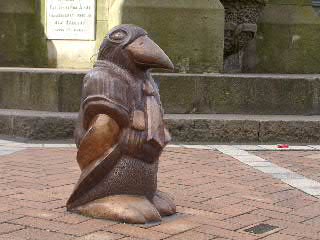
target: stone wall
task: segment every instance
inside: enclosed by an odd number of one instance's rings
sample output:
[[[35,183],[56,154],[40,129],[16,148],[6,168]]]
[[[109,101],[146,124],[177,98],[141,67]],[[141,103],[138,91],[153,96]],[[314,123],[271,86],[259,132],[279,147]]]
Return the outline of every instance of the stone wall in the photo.
[[[0,25],[2,36],[0,40],[0,66],[52,67],[57,68],[90,68],[95,60],[101,42],[106,34],[113,26],[123,23],[131,23],[139,25],[147,29],[151,36],[172,58],[179,72],[218,72],[222,70],[223,52],[224,10],[219,0],[182,0],[178,1],[164,0],[97,0],[96,25],[96,37],[95,41],[77,40],[47,40],[45,35],[46,19],[46,0],[0,0]]]
[[[192,113],[251,114],[320,114],[320,75],[250,75],[242,74],[238,75],[224,74],[190,74],[156,73],[153,77],[160,82],[160,92],[163,105],[166,113],[187,114]],[[75,112],[79,111],[82,83],[86,71],[78,71],[46,69],[14,69],[0,69],[0,109],[15,109],[36,110],[56,112]]]
[[[191,73],[218,72],[222,71],[223,57],[224,19],[224,9],[219,0],[182,0],[178,1],[166,0],[119,0],[115,1],[111,1],[110,12],[110,28],[121,23],[132,23],[144,27],[149,33],[152,38],[160,45],[173,61],[177,72]]]
[[[45,26],[46,28],[45,15],[46,15],[45,0],[1,0],[0,3],[0,66],[13,66],[17,67],[21,66],[32,67],[74,68],[88,68],[92,67],[97,50],[103,38],[108,30],[108,12],[109,0],[97,0],[96,35],[96,41],[60,40],[47,40]]]
[[[40,6],[39,1],[29,0],[1,0],[0,3],[0,66],[27,66],[40,67],[47,66],[47,54],[46,41],[44,37],[44,29],[40,21],[41,18],[40,13]]]
[[[92,67],[100,44],[106,33],[114,26],[121,23],[132,23],[140,25],[146,28],[152,37],[165,50],[175,63],[177,72],[188,73],[218,72],[222,71],[223,51],[224,9],[219,0],[181,0],[177,1],[165,0],[97,0],[96,41],[47,40],[45,32],[45,0],[0,0],[0,66],[13,66],[67,68],[81,68],[86,69]],[[260,73],[319,73],[320,53],[319,47],[320,39],[320,18],[311,7],[311,0],[269,0],[260,19],[256,41],[246,50],[244,62],[248,66],[248,71]]]
[[[257,40],[256,72],[265,73],[320,73],[320,50],[319,46],[320,42],[320,18],[313,9],[311,5],[311,0],[270,0],[265,8],[261,17],[258,31]]]

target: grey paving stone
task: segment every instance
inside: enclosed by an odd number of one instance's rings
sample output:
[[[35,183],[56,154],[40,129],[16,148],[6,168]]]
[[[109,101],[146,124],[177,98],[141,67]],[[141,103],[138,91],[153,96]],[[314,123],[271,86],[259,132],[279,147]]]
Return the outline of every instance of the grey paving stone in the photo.
[[[301,179],[305,178],[305,177],[296,173],[292,172],[288,173],[272,173],[271,175],[275,178],[282,180],[287,179]]]
[[[241,162],[242,162],[249,165],[252,163],[261,162],[267,162],[266,160],[260,157],[253,155],[249,154],[251,155],[245,155],[239,156],[241,155],[235,156],[237,155],[230,155],[232,156]]]
[[[165,147],[174,148],[180,148],[183,146],[178,145],[170,144]]]
[[[260,151],[265,150],[265,149],[257,145],[232,145],[232,146],[242,150],[249,151]]]
[[[275,174],[292,173],[291,171],[284,168],[278,166],[274,164],[271,164],[271,166],[263,167],[253,167],[256,169],[261,171],[262,172],[271,174]]]
[[[304,178],[300,178],[302,179],[283,179],[283,182],[285,182],[290,185],[298,188],[304,191],[304,189],[306,189],[308,188],[317,190],[318,188],[320,191],[320,183],[310,179]],[[319,194],[314,194],[317,195]],[[319,193],[320,195],[320,192]]]
[[[316,150],[320,150],[320,145],[310,145],[308,146]]]
[[[44,144],[34,144],[30,143],[25,146],[28,148],[43,148],[44,146]]]
[[[288,169],[281,167],[266,160],[262,158],[240,149],[234,146],[222,145],[217,145],[216,148],[223,153],[228,155],[238,160],[243,163],[252,167],[257,170],[258,170],[267,174],[271,174],[275,178],[280,180],[286,183],[291,186],[296,188],[304,192],[313,196],[320,196],[320,183],[316,181],[307,178]],[[313,149],[309,146],[310,147],[302,146],[296,146],[294,150],[302,150],[304,149],[309,151]],[[261,147],[268,148],[271,150],[275,150],[275,145],[261,145]]]
[[[69,148],[73,145],[69,144],[44,144],[43,147],[46,148]]]
[[[187,148],[193,149],[208,150],[212,150],[212,148],[206,145],[182,145],[182,147]]]
[[[309,187],[303,187],[301,190],[311,195],[315,196],[320,195],[320,186],[311,186]]]
[[[309,151],[316,150],[310,146],[306,146],[292,145],[289,144],[289,148],[278,148],[278,145],[257,145],[260,147],[264,149],[264,150],[281,151],[288,151],[292,150],[299,151]]]
[[[236,148],[232,146],[228,145],[213,145],[214,148],[225,154],[229,155],[233,157],[238,156],[251,156],[251,154],[246,151],[239,149]]]
[[[289,144],[289,150],[304,151],[311,151],[315,149],[309,146],[290,146]]]
[[[1,146],[0,149],[0,156],[8,155],[19,151],[24,150],[24,148],[19,148],[5,147]]]
[[[246,164],[252,167],[265,167],[272,166],[272,163],[266,161],[263,161],[259,162],[247,162]]]

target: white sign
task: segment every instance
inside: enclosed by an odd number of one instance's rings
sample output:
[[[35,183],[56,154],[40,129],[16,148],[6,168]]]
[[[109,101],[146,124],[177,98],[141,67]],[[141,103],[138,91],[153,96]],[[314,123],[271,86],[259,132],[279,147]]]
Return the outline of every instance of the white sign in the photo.
[[[96,9],[95,5],[97,0],[46,0],[46,6],[47,38],[50,39],[63,39],[86,40],[95,40],[95,29]]]

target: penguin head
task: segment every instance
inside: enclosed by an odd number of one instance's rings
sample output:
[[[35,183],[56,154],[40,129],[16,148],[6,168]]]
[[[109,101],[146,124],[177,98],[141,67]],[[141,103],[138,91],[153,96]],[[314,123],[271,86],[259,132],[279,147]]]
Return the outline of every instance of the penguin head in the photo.
[[[124,24],[125,25],[120,25],[112,29],[107,35],[103,41],[100,48],[98,56],[98,60],[106,60],[114,63],[123,67],[130,68],[135,68],[139,69],[146,70],[154,68],[158,68],[172,70],[174,69],[174,65],[169,58],[161,48],[153,41],[149,38],[147,32],[143,29],[139,27],[134,25]]]

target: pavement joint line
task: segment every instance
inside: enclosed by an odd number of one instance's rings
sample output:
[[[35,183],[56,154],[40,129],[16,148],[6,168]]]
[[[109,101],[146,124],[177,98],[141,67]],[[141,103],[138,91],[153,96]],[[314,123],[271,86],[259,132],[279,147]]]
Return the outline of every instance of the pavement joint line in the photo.
[[[279,166],[265,159],[258,157],[259,158],[265,161],[257,161],[257,160],[257,156],[251,153],[242,150],[239,155],[239,149],[234,146],[220,145],[216,145],[215,148],[222,153],[228,155],[237,160],[257,170],[270,175],[274,178],[278,179],[287,184],[306,193],[315,197],[319,198],[320,194],[320,182],[310,179],[304,176],[294,172],[290,170]],[[266,165],[258,165],[262,163],[266,163]],[[250,158],[252,159],[250,162]]]

